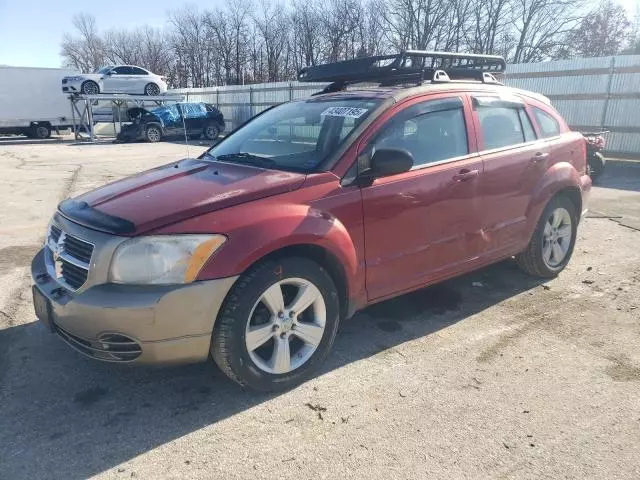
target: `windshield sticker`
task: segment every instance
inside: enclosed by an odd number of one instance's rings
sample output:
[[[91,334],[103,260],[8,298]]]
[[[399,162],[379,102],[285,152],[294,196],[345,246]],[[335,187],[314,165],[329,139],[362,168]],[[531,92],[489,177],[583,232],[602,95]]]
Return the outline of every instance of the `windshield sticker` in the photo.
[[[358,118],[365,114],[368,110],[367,109],[350,107],[328,107],[325,111],[321,113],[321,116],[331,116],[351,118]]]

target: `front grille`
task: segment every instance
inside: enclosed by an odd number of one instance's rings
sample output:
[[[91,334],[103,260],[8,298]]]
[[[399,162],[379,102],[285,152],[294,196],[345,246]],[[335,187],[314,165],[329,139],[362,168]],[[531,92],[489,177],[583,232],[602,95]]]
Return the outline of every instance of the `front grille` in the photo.
[[[80,288],[86,281],[88,275],[88,271],[80,267],[78,267],[69,262],[62,259],[61,262],[61,271],[62,277],[69,286],[76,290]]]
[[[57,242],[60,236],[61,232],[61,230],[55,226],[53,224],[50,229],[50,239],[51,239],[55,242]]]
[[[79,260],[87,264],[91,263],[90,262],[93,249],[93,244],[88,243],[69,235],[66,235],[64,243],[64,249],[66,253]]]
[[[64,232],[58,227],[53,225],[50,227],[47,245],[56,278],[73,290],[79,289],[87,280],[90,267],[91,258],[94,247],[92,244]]]

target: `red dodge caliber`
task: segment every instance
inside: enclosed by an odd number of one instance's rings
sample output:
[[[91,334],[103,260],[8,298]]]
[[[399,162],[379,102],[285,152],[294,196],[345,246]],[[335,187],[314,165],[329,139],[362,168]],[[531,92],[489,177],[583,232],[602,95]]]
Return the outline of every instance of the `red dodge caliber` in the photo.
[[[341,320],[366,306],[511,257],[528,273],[545,278],[557,275],[569,263],[591,182],[586,172],[585,143],[580,134],[572,132],[545,96],[501,86],[489,72],[504,70],[504,61],[498,57],[427,52],[405,52],[385,57],[373,57],[308,68],[301,73],[300,80],[333,82],[320,94],[266,110],[196,159],[185,159],[118,181],[61,203],[50,224],[46,244],[32,262],[34,306],[40,320],[76,350],[98,360],[144,364],[198,362],[212,358],[230,378],[243,385],[262,390],[287,389],[309,377],[329,354]],[[353,84],[364,80],[384,85],[360,89]]]

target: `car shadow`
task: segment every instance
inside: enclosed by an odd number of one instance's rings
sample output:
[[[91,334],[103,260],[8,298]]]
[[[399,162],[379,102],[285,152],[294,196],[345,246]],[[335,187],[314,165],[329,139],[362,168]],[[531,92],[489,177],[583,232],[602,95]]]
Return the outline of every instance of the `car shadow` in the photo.
[[[47,139],[34,139],[26,137],[16,136],[0,136],[0,147],[16,145],[41,145],[64,144],[72,144],[76,140],[67,136],[57,136],[53,135]]]
[[[593,184],[598,187],[616,189],[629,191],[640,192],[640,161],[631,161],[612,159],[608,159],[605,165],[605,168],[602,174]]]
[[[267,401],[280,394],[266,394],[243,390],[227,379],[212,363],[172,368],[137,368],[97,362],[83,357],[68,347],[57,337],[49,333],[37,322],[7,328],[0,333],[0,477],[10,479],[27,478],[74,479],[86,478],[116,466],[154,448]],[[443,283],[372,306],[342,324],[332,354],[318,375],[390,350],[399,344],[429,335],[513,296],[539,286],[543,281],[526,276],[510,260]]]

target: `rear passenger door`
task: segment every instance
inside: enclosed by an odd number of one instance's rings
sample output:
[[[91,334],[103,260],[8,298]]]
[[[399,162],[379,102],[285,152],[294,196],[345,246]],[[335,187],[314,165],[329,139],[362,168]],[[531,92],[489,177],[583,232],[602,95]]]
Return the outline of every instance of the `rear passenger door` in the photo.
[[[149,76],[148,72],[138,67],[132,66],[130,69],[130,79],[128,87],[128,93],[135,94],[144,94],[146,85],[149,83]]]
[[[496,97],[474,96],[472,100],[474,121],[476,128],[478,147],[484,163],[484,177],[482,183],[482,234],[484,255],[499,257],[509,253],[513,253],[529,240],[525,238],[526,214],[534,188],[546,170],[549,154],[547,144],[538,140],[525,104],[519,98],[505,99]]]
[[[207,112],[204,104],[198,103],[183,103],[181,106],[187,132],[192,135],[198,134],[203,132],[207,119]]]

